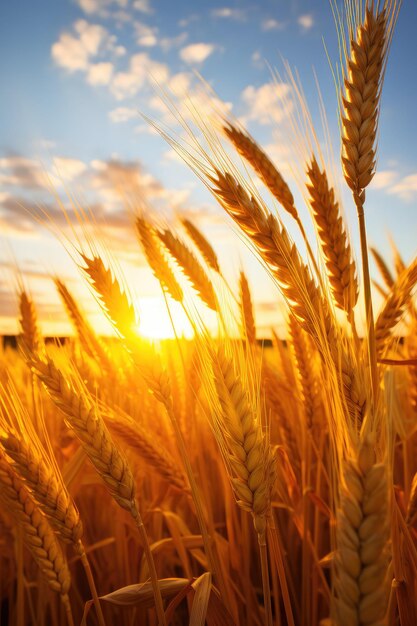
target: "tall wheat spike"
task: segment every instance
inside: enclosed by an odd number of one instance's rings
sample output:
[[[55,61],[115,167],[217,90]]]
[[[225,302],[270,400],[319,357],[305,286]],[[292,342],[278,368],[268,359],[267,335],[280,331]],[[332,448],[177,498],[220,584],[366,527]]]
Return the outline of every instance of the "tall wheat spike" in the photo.
[[[309,192],[309,201],[315,221],[331,287],[336,306],[345,311],[350,318],[357,302],[359,290],[356,273],[356,265],[352,257],[351,249],[340,212],[339,205],[336,199],[334,189],[330,186],[325,169],[321,170],[314,155],[308,165],[307,171],[308,179],[307,188]]]
[[[294,316],[307,333],[311,335],[320,353],[326,358],[326,351],[329,350],[337,368],[341,370],[341,380],[342,392],[346,398],[348,409],[354,419],[362,420],[365,408],[366,394],[360,372],[355,367],[354,356],[349,348],[345,348],[338,338],[338,331],[327,299],[315,283],[308,268],[302,261],[295,246],[290,241],[286,230],[272,214],[266,215],[257,200],[252,196],[227,172],[223,174],[217,170],[216,178],[212,178],[213,190],[220,203],[254,244],[257,250],[276,280]]]
[[[374,176],[376,159],[375,148],[384,61],[387,45],[387,12],[385,8],[375,11],[376,4],[367,2],[364,21],[358,25],[356,36],[350,43],[350,52],[347,62],[347,71],[344,83],[344,94],[342,98],[342,162],[345,179],[353,194],[358,207],[364,204],[364,191]]]

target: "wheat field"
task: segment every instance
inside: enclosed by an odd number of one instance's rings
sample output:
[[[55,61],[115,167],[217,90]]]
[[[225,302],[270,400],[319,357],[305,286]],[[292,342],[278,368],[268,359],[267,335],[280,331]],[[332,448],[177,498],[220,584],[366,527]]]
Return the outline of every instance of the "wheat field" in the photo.
[[[195,336],[153,343],[140,336],[140,320],[118,262],[92,234],[65,244],[116,335],[105,339],[97,333],[63,279],[52,277],[75,334],[64,342],[46,341],[39,329],[35,302],[27,288],[19,289],[20,330],[17,349],[4,345],[0,354],[0,624],[53,626],[82,624],[252,626],[414,626],[417,622],[417,311],[412,294],[417,281],[417,259],[406,265],[397,249],[392,260],[367,247],[366,192],[376,171],[378,127],[383,82],[400,2],[346,0],[344,15],[336,15],[341,54],[338,76],[342,180],[356,207],[361,249],[354,252],[332,169],[317,141],[300,89],[299,112],[310,129],[299,164],[306,207],[297,206],[291,189],[273,162],[237,120],[218,111],[213,124],[195,113],[196,131],[184,122],[184,142],[158,129],[211,192],[271,278],[286,304],[286,333],[264,343],[257,329],[251,286],[243,268],[236,284],[227,283],[214,247],[194,223],[184,216],[175,231],[144,212],[136,213],[133,234],[162,290],[168,311],[174,301],[183,309]],[[296,246],[286,225],[290,219],[303,245]],[[307,236],[305,207],[314,225],[315,239]],[[210,310],[217,329],[208,328],[201,310]],[[379,270],[379,276],[370,276],[370,254]],[[378,292],[383,304],[374,312],[373,294]]]

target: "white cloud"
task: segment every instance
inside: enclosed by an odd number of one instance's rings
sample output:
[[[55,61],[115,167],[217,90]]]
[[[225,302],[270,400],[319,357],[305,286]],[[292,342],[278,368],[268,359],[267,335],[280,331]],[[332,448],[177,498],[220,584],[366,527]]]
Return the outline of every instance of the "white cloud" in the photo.
[[[263,31],[282,30],[286,27],[284,23],[272,18],[270,19],[266,19],[262,21],[261,27]]]
[[[113,123],[122,123],[138,117],[138,111],[133,108],[123,107],[119,107],[109,112],[109,117]]]
[[[135,0],[133,3],[133,8],[143,13],[147,14],[151,14],[153,11],[151,7],[150,2],[149,0]]]
[[[92,85],[96,86],[109,84],[113,73],[113,64],[109,62],[103,62],[91,65],[90,66],[87,73],[87,82]]]
[[[59,177],[63,176],[62,177],[69,181],[71,181],[78,177],[86,171],[87,165],[81,160],[64,157],[55,157],[53,160],[54,167],[55,167]]]
[[[242,100],[246,106],[246,111],[243,117],[245,121],[255,121],[261,124],[269,124],[272,122],[279,123],[283,121],[291,111],[293,106],[290,99],[288,100],[292,88],[286,83],[267,83],[257,87],[250,85],[245,88],[241,95]]]
[[[388,191],[390,194],[395,195],[399,197],[403,200],[407,202],[411,202],[417,198],[417,173],[403,177],[403,178],[397,183],[389,188]]]
[[[186,62],[192,64],[196,64],[204,62],[213,52],[215,50],[215,46],[213,44],[201,43],[195,43],[197,44],[192,44],[181,49],[180,54],[181,59]]]
[[[158,43],[164,52],[167,52],[173,48],[177,48],[184,44],[188,37],[188,33],[184,32],[175,37],[169,37],[161,38]]]
[[[128,4],[128,0],[77,0],[79,6],[86,14],[90,15],[97,14],[103,17],[109,17],[108,7],[113,4],[121,8],[126,8]]]
[[[372,181],[372,188],[377,189],[383,189],[388,187],[392,185],[398,176],[397,172],[393,170],[381,170],[376,173]]]
[[[245,18],[245,14],[243,10],[226,7],[214,9],[211,12],[211,16],[215,18],[231,19],[238,20],[242,20]]]
[[[302,14],[304,15],[300,15],[297,21],[300,26],[306,31],[311,29],[314,25],[314,18],[312,14]]]
[[[138,45],[145,47],[151,47],[155,46],[158,42],[157,35],[159,30],[155,27],[151,27],[147,25],[140,22],[135,22],[135,28],[137,40]]]
[[[98,54],[100,47],[108,37],[108,31],[103,27],[96,24],[90,24],[84,20],[78,20],[74,25],[75,35],[66,32],[61,34],[59,40],[52,45],[51,51],[52,57],[57,64],[71,72],[88,69],[90,59]]]
[[[166,65],[155,61],[150,58],[147,53],[139,53],[131,57],[128,71],[117,73],[114,77],[111,84],[111,91],[117,100],[121,100],[136,95],[143,86],[153,78],[163,83],[167,81],[169,77],[169,71]]]

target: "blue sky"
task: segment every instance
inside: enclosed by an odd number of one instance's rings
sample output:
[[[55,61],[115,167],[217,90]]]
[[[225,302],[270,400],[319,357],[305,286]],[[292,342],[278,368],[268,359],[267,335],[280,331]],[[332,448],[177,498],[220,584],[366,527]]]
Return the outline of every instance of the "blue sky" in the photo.
[[[278,110],[270,67],[282,72],[281,55],[299,72],[313,115],[317,118],[317,98],[313,70],[318,76],[329,120],[335,154],[339,153],[335,90],[323,43],[323,36],[331,59],[337,61],[337,41],[330,3],[316,0],[265,0],[261,2],[192,2],[184,0],[39,0],[35,3],[17,0],[0,5],[0,43],[3,62],[0,66],[2,91],[0,123],[0,223],[3,233],[0,252],[0,331],[12,332],[16,326],[13,320],[16,308],[14,262],[19,267],[38,304],[46,328],[65,332],[64,316],[50,283],[50,273],[57,272],[67,278],[93,316],[94,310],[63,247],[28,214],[37,203],[45,206],[65,233],[62,217],[55,200],[45,186],[45,170],[51,175],[53,185],[67,205],[66,191],[71,191],[82,203],[91,204],[99,222],[106,223],[113,249],[127,265],[137,265],[140,281],[139,296],[153,297],[158,290],[147,273],[130,230],[130,217],[114,188],[120,183],[139,184],[145,202],[170,220],[176,210],[192,215],[205,233],[214,239],[232,281],[243,261],[254,284],[260,324],[267,328],[280,308],[277,297],[259,268],[234,235],[228,221],[192,173],[174,158],[168,145],[139,117],[140,110],[159,120],[167,118],[151,77],[179,95],[195,93],[196,80],[192,73],[196,69],[210,83],[222,100],[231,104],[233,114],[246,122],[250,131],[270,152],[291,183],[289,152],[283,127],[289,122]],[[417,252],[417,127],[415,123],[417,43],[417,3],[404,0],[393,42],[384,89],[380,136],[378,173],[368,195],[368,229],[370,242],[389,255],[388,233],[392,235],[407,260]],[[344,193],[345,207],[357,249],[356,225],[348,193]]]

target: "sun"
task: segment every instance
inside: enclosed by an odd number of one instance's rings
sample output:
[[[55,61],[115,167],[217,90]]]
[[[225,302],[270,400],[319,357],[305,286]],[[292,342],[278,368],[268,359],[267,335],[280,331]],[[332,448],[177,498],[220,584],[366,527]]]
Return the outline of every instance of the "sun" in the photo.
[[[139,311],[139,323],[137,329],[138,335],[151,339],[174,339],[176,333],[178,337],[184,337],[189,338],[193,336],[193,331],[189,322],[181,306],[176,302],[171,301],[169,305],[171,316],[175,327],[175,333],[163,297],[142,297],[137,300],[137,307]]]

